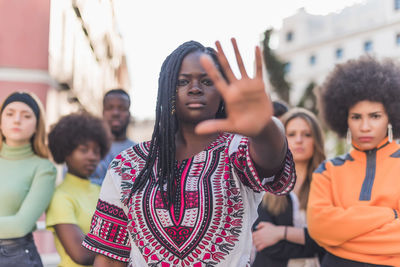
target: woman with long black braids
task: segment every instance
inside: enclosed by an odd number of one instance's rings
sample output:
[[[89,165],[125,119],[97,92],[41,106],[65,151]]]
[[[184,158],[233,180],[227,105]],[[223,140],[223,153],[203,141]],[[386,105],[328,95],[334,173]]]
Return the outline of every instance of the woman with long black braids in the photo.
[[[257,215],[257,206],[261,199],[263,190],[278,194],[287,194],[296,182],[292,157],[288,149],[282,127],[278,120],[272,117],[272,104],[264,88],[260,50],[256,47],[256,74],[254,78],[248,77],[234,38],[232,42],[241,76],[238,80],[233,73],[218,41],[217,44],[218,53],[194,41],[184,43],[169,55],[164,62],[160,73],[155,126],[151,141],[139,144],[123,152],[112,161],[103,184],[97,208],[92,220],[91,230],[83,243],[85,247],[98,253],[94,266],[126,266],[128,262],[133,266],[249,266],[251,246],[251,226]]]

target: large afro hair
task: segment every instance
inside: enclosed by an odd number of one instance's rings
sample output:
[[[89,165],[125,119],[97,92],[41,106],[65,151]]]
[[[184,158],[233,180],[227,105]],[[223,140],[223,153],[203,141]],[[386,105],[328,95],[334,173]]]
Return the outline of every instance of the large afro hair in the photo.
[[[78,145],[83,144],[88,141],[94,141],[99,145],[101,158],[105,156],[109,150],[111,137],[109,130],[103,121],[99,118],[93,116],[88,113],[75,113],[62,117],[52,128],[48,136],[49,148],[56,163],[63,163],[66,157],[72,153]]]
[[[327,78],[322,86],[320,98],[322,106],[322,114],[324,119],[328,126],[340,136],[345,137],[348,127],[347,120],[349,109],[357,103],[361,101],[365,101],[378,102],[382,103],[389,117],[389,121],[393,127],[393,134],[396,139],[400,134],[400,68],[393,61],[388,59],[380,61],[370,56],[363,56],[355,60],[350,60],[345,63],[337,65]]]

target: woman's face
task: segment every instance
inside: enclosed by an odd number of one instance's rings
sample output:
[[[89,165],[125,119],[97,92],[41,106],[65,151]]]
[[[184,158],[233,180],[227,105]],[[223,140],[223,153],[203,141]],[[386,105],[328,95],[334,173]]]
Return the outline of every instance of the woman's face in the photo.
[[[369,150],[377,147],[380,142],[386,137],[388,124],[389,123],[388,116],[384,107],[382,103],[378,102],[373,102],[364,100],[357,103],[349,109],[348,120],[347,119],[348,124],[352,137],[352,141],[359,149],[364,150]]]
[[[5,139],[6,144],[10,146],[19,146],[24,145],[29,143],[33,135],[36,131],[37,120],[35,115],[32,109],[26,104],[22,102],[10,102],[4,109],[1,115],[1,125],[0,125],[2,133]]]
[[[87,178],[95,171],[97,166],[100,161],[101,157],[100,151],[100,147],[97,142],[91,140],[79,145],[73,150],[71,154],[66,157],[65,161],[68,168],[68,172],[82,178]]]
[[[197,123],[207,119],[211,119],[215,118],[217,112],[221,101],[221,97],[218,91],[215,87],[212,81],[200,63],[200,56],[203,54],[199,51],[188,54],[184,59],[182,63],[178,78],[176,98],[176,107],[177,117],[180,123],[197,124]]]
[[[307,121],[299,117],[297,117],[292,119],[287,123],[286,128],[286,134],[289,148],[292,152],[295,163],[308,162],[312,158],[314,151],[314,140],[313,136],[312,131]]]

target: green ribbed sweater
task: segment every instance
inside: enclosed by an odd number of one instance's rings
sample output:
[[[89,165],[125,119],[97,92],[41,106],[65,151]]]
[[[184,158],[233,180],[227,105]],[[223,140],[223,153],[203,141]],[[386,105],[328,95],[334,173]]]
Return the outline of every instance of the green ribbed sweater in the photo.
[[[30,144],[19,147],[12,147],[8,146],[3,142],[0,154],[0,239],[13,238],[22,237],[36,229],[36,222],[47,207],[50,201],[54,191],[56,175],[56,170],[53,164],[48,160],[35,155]]]

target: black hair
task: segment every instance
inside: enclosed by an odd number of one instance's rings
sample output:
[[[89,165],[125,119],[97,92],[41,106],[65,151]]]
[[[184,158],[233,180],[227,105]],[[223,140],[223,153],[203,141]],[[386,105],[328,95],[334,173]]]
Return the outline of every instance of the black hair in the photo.
[[[164,203],[168,206],[174,203],[176,187],[175,185],[176,169],[175,153],[176,149],[175,144],[175,135],[178,128],[178,123],[175,110],[175,102],[178,77],[182,62],[186,55],[199,51],[204,53],[210,56],[225,79],[217,58],[217,53],[213,48],[205,47],[200,43],[193,41],[189,41],[182,44],[169,55],[162,64],[158,84],[158,92],[156,108],[156,118],[148,155],[144,168],[135,179],[129,198],[131,198],[133,193],[142,189],[150,178],[154,164],[157,158],[157,173],[158,177],[156,177],[159,188]],[[221,118],[225,117],[224,104],[222,100],[215,118]],[[166,192],[163,190],[166,184]]]
[[[276,101],[272,101],[273,107],[273,114],[275,117],[279,117],[285,114],[289,109],[287,104],[282,101],[278,100],[274,100]]]
[[[22,102],[29,106],[33,112],[37,120],[37,123],[39,120],[40,110],[39,106],[35,100],[30,94],[23,92],[14,92],[5,99],[1,108],[0,113],[2,113],[6,106],[11,103],[14,102]]]
[[[106,100],[106,97],[110,95],[111,94],[119,94],[127,97],[127,99],[130,107],[131,102],[129,94],[124,90],[119,88],[115,88],[117,89],[112,89],[106,92],[106,93],[103,98],[103,107]]]
[[[80,144],[83,144],[88,141],[94,141],[99,145],[101,158],[104,158],[108,151],[110,146],[110,134],[102,119],[93,116],[86,112],[84,113],[76,113],[64,116],[53,126],[48,136],[49,148],[52,154],[54,161],[59,164],[64,162],[66,157],[72,153]]]
[[[322,111],[324,119],[331,129],[336,132],[339,136],[344,137],[348,129],[347,121],[349,109],[360,101],[365,101],[378,102],[382,103],[393,127],[393,135],[396,139],[400,134],[400,116],[398,115],[400,108],[400,69],[392,60],[388,59],[380,61],[370,56],[363,56],[355,60],[350,60],[345,63],[336,66],[332,73],[328,76],[323,85],[321,92]]]

